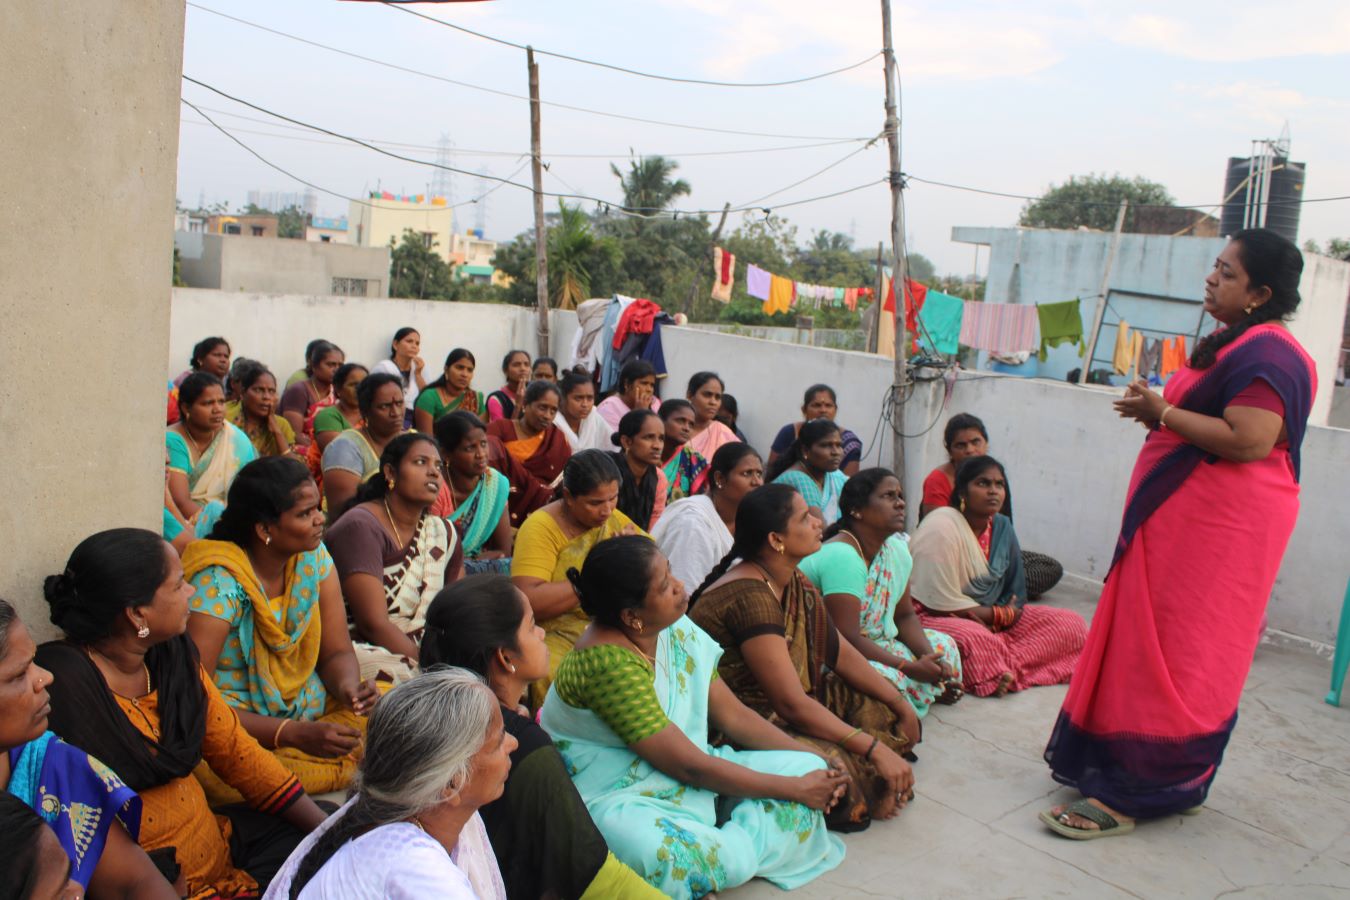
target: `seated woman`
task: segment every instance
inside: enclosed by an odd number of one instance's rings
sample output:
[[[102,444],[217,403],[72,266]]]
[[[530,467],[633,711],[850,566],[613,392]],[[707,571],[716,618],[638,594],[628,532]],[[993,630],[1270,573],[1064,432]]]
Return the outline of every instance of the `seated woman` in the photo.
[[[370,370],[372,374],[379,373],[394,375],[399,379],[403,389],[405,408],[403,431],[413,428],[415,401],[427,384],[424,375],[425,363],[420,354],[420,334],[416,329],[405,326],[396,331],[391,342],[389,357],[376,363]]]
[[[333,405],[319,410],[316,414],[314,422],[314,444],[319,455],[336,436],[343,431],[360,428],[364,423],[357,398],[357,392],[360,384],[369,373],[366,367],[358,363],[346,363],[336,371],[333,382],[333,388],[336,401]]]
[[[461,577],[462,552],[455,528],[429,512],[442,488],[441,454],[433,438],[414,432],[395,437],[382,452],[379,477],[369,478],[327,533],[324,542],[332,557],[346,604],[362,680],[396,684],[413,678],[427,609],[441,588]]]
[[[531,381],[542,380],[558,382],[558,364],[552,357],[539,357],[533,361],[531,373]]]
[[[79,900],[84,894],[83,887],[72,879],[73,863],[63,850],[54,832],[35,811],[11,794],[0,791],[0,831],[7,838],[0,846],[0,896],[22,900],[33,898],[54,898],[58,900]]]
[[[367,712],[375,705],[376,687],[360,679],[360,667],[352,646],[338,578],[322,541],[324,520],[317,491],[303,463],[282,457],[258,460],[243,469],[232,486],[227,508],[208,539],[193,541],[183,556],[184,573],[194,588],[187,631],[200,652],[201,663],[249,733],[297,776],[307,793],[317,794],[346,788],[354,772]],[[209,773],[199,773],[212,803],[237,802],[238,795]]]
[[[38,814],[54,834],[70,863],[68,878],[100,897],[176,900],[180,895],[135,842],[141,826],[141,800],[108,766],[48,732],[52,674],[35,663],[36,646],[12,605],[0,598],[0,791],[8,793]],[[17,836],[7,830],[1,843],[8,850]],[[0,867],[0,884],[10,870]]]
[[[372,715],[355,795],[292,853],[267,895],[278,900],[349,900],[353,898],[446,898],[450,900],[505,900],[506,894],[498,867],[477,809],[501,796],[517,741],[505,731],[496,699],[478,676],[460,669],[444,669],[424,674],[388,692]]]
[[[223,386],[214,375],[201,372],[190,375],[179,388],[180,420],[165,431],[165,443],[168,459],[168,487],[178,511],[190,522],[195,523],[204,507],[215,504],[208,517],[214,517],[225,500],[229,487],[240,468],[257,457],[256,452],[246,433],[225,420]]]
[[[454,666],[472,670],[484,678],[498,699],[506,731],[518,741],[503,795],[479,809],[510,897],[530,898],[551,897],[659,898],[664,896],[616,859],[595,827],[550,736],[519,705],[531,681],[548,676],[549,656],[543,629],[537,625],[528,599],[503,576],[471,576],[443,590],[429,608],[419,664],[425,672],[437,666]]]
[[[309,377],[307,370],[310,358],[314,350],[323,339],[314,339],[307,344],[303,353],[304,365],[290,374],[284,384],[283,390]]]
[[[561,431],[554,423],[560,404],[560,393],[557,385],[549,381],[534,381],[527,387],[514,417],[494,420],[487,427],[487,436],[499,441],[516,466],[505,472],[511,483],[510,512],[513,523],[523,522],[527,516],[553,499],[558,477],[573,451]]]
[[[318,411],[337,402],[333,383],[337,370],[345,363],[345,355],[339,347],[327,341],[316,341],[307,362],[307,378],[288,387],[281,395],[279,410],[291,425],[299,445],[306,448],[313,440],[313,422]]]
[[[275,377],[262,363],[251,362],[233,375],[232,384],[239,392],[240,400],[228,420],[245,432],[259,457],[283,455],[290,452],[295,444],[295,432],[287,419],[275,413],[277,406],[277,390]]]
[[[816,419],[805,424],[783,454],[770,462],[766,476],[769,481],[788,485],[800,493],[813,513],[828,527],[839,519],[839,496],[848,477],[839,469],[843,454],[840,428],[829,419]]]
[[[76,546],[63,573],[46,578],[44,590],[53,621],[66,638],[38,647],[36,661],[52,672],[50,728],[62,738],[93,753],[139,793],[143,808],[139,845],[179,869],[188,898],[257,897],[302,837],[324,820],[324,813],[308,798],[295,777],[248,734],[199,663],[196,649],[185,633],[191,588],[184,580],[178,556],[158,535],[141,529],[121,528],[95,534]],[[218,820],[192,770],[203,760],[246,799],[247,805],[223,808]]]
[[[664,441],[662,453],[662,471],[667,485],[665,498],[667,503],[702,492],[705,487],[708,469],[708,460],[688,445],[694,422],[694,412],[692,404],[687,400],[673,399],[662,405],[659,415],[664,425]]]
[[[842,763],[851,776],[847,796],[828,818],[832,828],[845,831],[866,829],[872,820],[891,818],[912,798],[914,773],[900,754],[910,755],[921,734],[919,719],[903,694],[870,667],[854,646],[840,637],[815,589],[796,566],[820,547],[821,525],[798,493],[785,486],[768,484],[747,494],[738,508],[734,546],[691,597],[691,618],[723,647],[718,671],[741,702],[811,747]]]
[[[720,376],[712,372],[705,371],[693,374],[688,384],[686,398],[692,405],[695,418],[688,442],[691,450],[710,460],[722,445],[743,440],[732,429],[718,419],[724,397],[724,386]]]
[[[842,863],[843,841],[827,832],[822,814],[841,800],[847,775],[745,707],[717,675],[718,645],[685,616],[689,602],[683,585],[671,575],[668,563],[649,538],[634,535],[600,544],[588,555],[582,568],[567,573],[592,621],[560,667],[541,713],[541,724],[557,741],[570,773],[596,824],[617,856],[671,898],[698,897],[764,876],[786,891],[801,886]],[[743,749],[711,745],[716,732]]]
[[[668,506],[651,535],[669,560],[674,576],[687,585],[699,585],[733,546],[736,509],[745,495],[763,484],[763,465],[756,451],[747,444],[737,442],[723,445],[713,456],[706,493],[684,498]]]
[[[530,356],[526,351],[513,349],[506,354],[502,361],[501,370],[505,380],[504,386],[488,395],[486,403],[487,414],[486,419],[489,423],[502,419],[513,419],[517,414],[517,407],[523,400],[524,391],[530,380],[531,369]]]
[[[455,347],[447,356],[442,375],[430,383],[418,394],[414,406],[414,427],[424,434],[431,435],[435,422],[446,414],[460,410],[482,417],[485,410],[485,402],[482,393],[473,389],[472,382],[477,360],[469,350]]]
[[[659,411],[660,401],[655,397],[656,371],[651,363],[640,359],[634,359],[625,364],[620,372],[615,393],[604,400],[595,408],[597,412],[613,430],[617,430],[621,419],[631,411],[644,410]]]
[[[805,390],[802,408],[803,421],[783,426],[773,440],[768,461],[771,467],[781,455],[789,455],[791,445],[803,426],[808,422],[818,419],[837,420],[837,398],[833,389],[826,384],[815,384]],[[847,429],[840,429],[842,456],[839,467],[846,477],[855,474],[860,465],[863,447],[857,435]]]
[[[923,498],[920,510],[920,522],[934,509],[949,506],[954,486],[956,469],[965,459],[985,455],[988,451],[988,433],[983,422],[973,415],[962,413],[950,418],[944,429],[944,444],[949,456],[948,462],[932,470],[923,482]],[[1062,579],[1063,567],[1058,561],[1045,554],[1021,550],[1026,580],[1026,600],[1036,600]],[[1009,492],[1005,497],[1002,514],[1012,520],[1012,500]]]
[[[999,696],[1033,686],[1067,683],[1086,638],[1086,624],[1078,613],[1062,609],[1024,606],[1027,588],[1019,545],[1011,520],[1001,513],[1007,493],[1007,481],[1002,465],[987,455],[966,459],[957,471],[951,506],[935,509],[923,520],[909,546],[914,564],[909,588],[924,627],[951,635],[960,649],[965,690],[979,696]]]
[[[721,400],[721,405],[716,417],[718,421],[725,425],[734,432],[738,441],[748,443],[746,436],[738,427],[739,405],[735,397],[728,393],[723,393]]]
[[[580,563],[597,543],[622,534],[645,533],[616,507],[619,492],[620,474],[609,454],[588,449],[573,456],[564,468],[561,497],[532,514],[517,532],[511,567],[511,582],[524,593],[546,634],[550,655],[550,671],[546,678],[537,679],[531,686],[531,708],[539,708],[555,670],[589,622],[565,573]]]
[[[941,632],[923,629],[906,589],[913,564],[905,538],[905,503],[898,479],[887,468],[869,468],[861,471],[847,482],[840,497],[841,519],[826,531],[827,539],[820,550],[800,562],[800,569],[823,596],[831,618],[841,634],[868,660],[874,669],[904,693],[918,715],[924,717],[934,702],[955,702],[961,695],[961,656],[954,639]]]
[[[489,573],[508,575],[510,570],[510,555],[514,539],[508,512],[508,499],[511,487],[506,476],[490,466],[488,441],[483,421],[469,412],[454,412],[440,419],[433,429],[444,462],[445,483],[440,500],[448,500],[448,509],[434,508],[435,512],[445,517],[457,531],[464,558],[465,574]]]
[[[585,449],[610,450],[612,446],[613,429],[595,410],[595,384],[588,373],[577,371],[564,372],[559,384],[562,400],[555,423],[563,433],[574,452]]]
[[[653,528],[666,507],[667,485],[661,458],[664,445],[665,427],[659,416],[648,410],[637,410],[625,414],[612,438],[612,443],[621,449],[611,455],[622,478],[617,507],[633,521],[645,529]]]
[[[178,388],[191,375],[198,372],[210,374],[223,383],[230,372],[231,348],[225,337],[213,336],[204,339],[195,344],[191,353],[189,367],[173,379],[173,385]]]
[[[323,491],[324,505],[331,518],[340,515],[361,484],[379,472],[379,459],[386,445],[403,431],[404,409],[400,382],[397,376],[376,372],[362,380],[357,391],[358,406],[365,423],[361,427],[343,431],[329,443],[322,456]]]

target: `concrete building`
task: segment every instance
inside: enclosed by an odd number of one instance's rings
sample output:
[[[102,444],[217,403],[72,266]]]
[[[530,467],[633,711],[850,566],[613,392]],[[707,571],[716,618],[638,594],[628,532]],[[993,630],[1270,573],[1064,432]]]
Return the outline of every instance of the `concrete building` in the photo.
[[[347,242],[358,247],[387,247],[402,241],[405,231],[410,230],[420,237],[424,245],[435,252],[448,264],[452,263],[451,249],[453,238],[453,214],[444,197],[428,197],[424,195],[401,197],[386,193],[372,192],[370,198],[364,201],[352,201],[349,208]]]
[[[207,217],[206,232],[210,234],[274,238],[278,237],[279,227],[278,216],[261,214],[254,215],[244,214],[218,214]]]
[[[390,253],[388,247],[359,247],[332,243],[281,239],[253,240],[241,236],[177,232],[174,237],[179,253],[182,278],[189,286],[234,291],[375,297],[387,297],[389,288]]]
[[[7,551],[0,573],[0,596],[14,603],[35,639],[56,637],[42,593],[42,578],[62,570],[73,547],[87,534],[121,525],[160,530],[164,474],[163,441],[171,284],[169,274],[175,196],[185,7],[182,0],[108,0],[92,4],[56,0],[50,3],[10,3],[0,15],[0,53],[8,73],[0,81],[0,106],[13,126],[0,143],[0,229],[7,237],[0,245],[0,377],[15,388],[0,406],[0,444],[6,464],[0,468],[0,543]],[[60,408],[74,361],[105,389],[99,402],[82,405],[79,414],[60,416],[59,440],[54,440],[52,413]],[[76,466],[63,448],[83,448]]]
[[[311,219],[306,228],[305,240],[314,242],[344,244],[348,243],[348,221],[345,217],[329,218],[316,217]]]
[[[1119,321],[1143,332],[1147,339],[1184,334],[1188,349],[1216,323],[1202,313],[1203,281],[1226,242],[1225,238],[1123,234],[1108,284],[1107,309],[1091,368],[1109,368]],[[1085,336],[1092,325],[1096,300],[1113,235],[1102,232],[1012,228],[954,227],[953,240],[990,247],[985,300],[992,303],[1051,303],[1079,298]],[[1315,361],[1321,386],[1310,421],[1315,424],[1327,423],[1350,290],[1350,263],[1307,253],[1300,289],[1302,305],[1289,327]],[[1043,364],[1034,354],[1021,366],[996,368],[1010,374],[1063,379],[1069,371],[1085,364],[1075,347],[1065,344],[1050,349]],[[985,366],[988,354],[981,354],[980,366]]]

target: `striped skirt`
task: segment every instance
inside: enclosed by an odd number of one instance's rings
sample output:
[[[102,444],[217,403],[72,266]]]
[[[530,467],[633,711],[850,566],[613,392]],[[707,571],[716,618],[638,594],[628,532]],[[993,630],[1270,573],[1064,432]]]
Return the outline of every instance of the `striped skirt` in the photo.
[[[950,635],[956,642],[961,654],[964,690],[976,696],[992,696],[1005,674],[1012,674],[1010,690],[1017,691],[1030,687],[1067,683],[1073,672],[1087,635],[1087,626],[1082,616],[1070,610],[1041,606],[1023,606],[1021,618],[1011,629],[995,633],[977,621],[949,616],[939,616],[920,609],[919,616],[924,628]]]

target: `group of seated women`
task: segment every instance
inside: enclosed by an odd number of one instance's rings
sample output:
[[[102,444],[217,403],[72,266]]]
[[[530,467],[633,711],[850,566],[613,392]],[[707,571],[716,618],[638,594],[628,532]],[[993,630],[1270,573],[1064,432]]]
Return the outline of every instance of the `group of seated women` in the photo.
[[[727,398],[715,373],[696,374],[684,399],[657,404],[644,371],[630,371],[610,409],[620,414],[607,448],[583,443],[601,417],[590,378],[514,352],[502,362],[506,385],[486,398],[472,389],[473,355],[455,350],[442,378],[424,383],[416,331],[398,333],[388,360],[367,370],[320,340],[278,403],[275,379],[259,362],[235,366],[228,396],[215,370],[229,366],[229,346],[209,343],[178,386],[179,417],[166,434],[165,534],[119,528],[86,538],[44,587],[52,622],[65,637],[36,647],[10,604],[0,603],[0,781],[23,806],[5,808],[29,882],[53,885],[44,896],[267,897],[697,897],[762,876],[789,890],[841,864],[845,849],[836,835],[899,815],[914,798],[916,751],[932,706],[1067,681],[1086,633],[1076,613],[1036,604],[1010,513],[1008,480],[978,419],[958,417],[946,432],[951,463],[926,482],[923,521],[909,540],[901,482],[886,469],[859,469],[857,438],[833,423],[834,392],[818,384],[767,462],[720,415]],[[340,810],[320,795],[347,792]]]

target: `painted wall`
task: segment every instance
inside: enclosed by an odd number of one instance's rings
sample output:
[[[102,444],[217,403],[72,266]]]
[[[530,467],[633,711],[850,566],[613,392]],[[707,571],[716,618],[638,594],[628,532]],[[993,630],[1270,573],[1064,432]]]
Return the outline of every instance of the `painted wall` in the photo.
[[[905,432],[917,436],[906,441],[906,496],[913,500],[912,524],[924,475],[946,460],[941,431],[949,416],[962,411],[981,416],[990,431],[991,453],[1009,468],[1019,536],[1025,548],[1050,553],[1071,572],[1100,580],[1110,563],[1132,467],[1144,436],[1141,428],[1118,418],[1109,405],[1119,390],[967,371],[960,375],[945,406],[942,381],[918,386],[906,407]],[[829,383],[839,392],[840,422],[857,433],[865,443],[864,465],[891,465],[890,426],[877,427],[891,379],[891,362],[879,357],[678,328],[663,329],[665,356],[671,371],[666,396],[680,395],[690,375],[705,367],[718,371],[741,405],[741,426],[752,443],[764,450],[782,424],[799,418],[801,391],[813,382]],[[1350,431],[1312,426],[1305,441],[1302,488],[1303,508],[1269,606],[1269,627],[1321,643],[1332,643],[1350,566],[1343,549],[1350,544],[1350,520],[1344,513],[1345,498],[1350,497]]]
[[[450,264],[453,227],[453,211],[446,205],[419,204],[395,200],[372,199],[349,203],[347,242],[364,247],[389,247],[392,240],[395,244],[402,243],[404,233],[408,228],[419,234],[432,233],[434,243],[431,249],[446,262]]]
[[[303,240],[176,232],[174,238],[179,254],[182,277],[192,287],[228,290],[321,295],[335,293],[334,278],[366,280],[366,297],[388,297],[391,253],[387,247],[363,247]]]
[[[1216,323],[1206,317],[1202,322],[1203,281],[1226,239],[1127,234],[1122,236],[1109,284],[1109,305],[1091,368],[1108,368],[1117,335],[1116,322],[1123,319],[1150,339],[1178,333],[1185,334],[1190,348],[1196,333],[1207,334]],[[1097,295],[1112,236],[1103,232],[961,227],[952,229],[954,240],[991,246],[986,301],[997,303],[1050,303],[1081,298],[1084,335],[1091,329]],[[1350,290],[1350,263],[1307,253],[1300,289],[1303,301],[1289,328],[1315,360],[1321,385],[1309,421],[1325,425],[1331,406],[1330,394]],[[1075,346],[1063,345],[1049,350],[1046,362],[1031,361],[1007,372],[1063,380],[1069,371],[1084,364]],[[981,354],[982,367],[988,354]]]
[[[6,74],[0,78],[0,105],[8,124],[0,153],[0,290],[0,380],[11,387],[0,407],[0,543],[7,552],[0,574],[0,596],[14,602],[39,640],[54,634],[41,593],[42,577],[62,570],[75,543],[97,530],[126,525],[160,529],[163,488],[163,427],[184,10],[183,0],[108,0],[97,2],[6,3],[0,39]]]
[[[194,343],[208,335],[223,335],[230,341],[233,353],[266,362],[282,380],[303,364],[303,349],[311,339],[323,337],[343,348],[348,359],[370,365],[388,356],[393,332],[406,324],[419,329],[428,380],[438,376],[446,356],[456,347],[468,347],[478,360],[474,386],[486,393],[501,386],[500,362],[513,347],[536,351],[536,314],[533,309],[499,304],[481,304],[283,294],[239,293],[176,287],[173,292],[173,315],[170,336],[170,355],[165,372],[173,376],[185,369]],[[554,312],[551,327],[554,356],[565,356],[576,327],[575,313]]]

